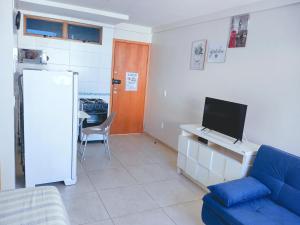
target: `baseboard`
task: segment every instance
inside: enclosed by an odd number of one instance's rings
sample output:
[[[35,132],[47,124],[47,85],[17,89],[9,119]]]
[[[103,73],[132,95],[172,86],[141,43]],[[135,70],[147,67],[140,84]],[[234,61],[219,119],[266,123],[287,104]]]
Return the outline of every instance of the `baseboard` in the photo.
[[[68,179],[64,180],[64,184],[67,186],[75,185],[77,182],[77,177],[74,179]]]
[[[155,137],[149,133],[144,131],[144,135],[145,134],[155,140],[153,141],[161,144],[169,148],[177,153],[178,151],[179,150],[175,149],[169,145],[167,144],[163,141]]]

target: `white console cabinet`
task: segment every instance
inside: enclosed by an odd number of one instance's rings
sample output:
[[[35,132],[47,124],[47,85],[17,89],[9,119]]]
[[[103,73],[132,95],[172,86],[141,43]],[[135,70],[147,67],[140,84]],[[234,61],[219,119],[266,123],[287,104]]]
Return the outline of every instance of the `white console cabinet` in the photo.
[[[182,131],[178,142],[178,159],[177,164],[178,172],[186,174],[195,181],[205,187],[215,184],[240,178],[246,176],[251,167],[257,151],[260,146],[249,142],[238,142],[234,145],[234,139],[214,131],[206,130],[202,131],[203,127],[200,126],[202,125],[193,124],[189,125],[183,125],[180,127]],[[207,145],[198,140],[198,136],[208,141]]]

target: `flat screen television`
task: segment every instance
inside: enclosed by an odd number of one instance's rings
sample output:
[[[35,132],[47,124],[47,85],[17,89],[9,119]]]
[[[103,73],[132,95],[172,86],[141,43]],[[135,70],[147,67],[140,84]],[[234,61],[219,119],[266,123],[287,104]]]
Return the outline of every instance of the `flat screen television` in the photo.
[[[219,132],[234,138],[238,140],[242,141],[245,121],[247,109],[247,105],[240,104],[226,101],[207,97],[205,101],[205,104],[202,125],[203,127]]]

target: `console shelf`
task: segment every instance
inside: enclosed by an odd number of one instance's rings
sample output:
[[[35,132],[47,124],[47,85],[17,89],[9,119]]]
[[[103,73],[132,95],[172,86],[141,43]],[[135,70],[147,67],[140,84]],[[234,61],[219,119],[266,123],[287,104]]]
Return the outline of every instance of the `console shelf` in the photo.
[[[203,126],[196,124],[189,124],[187,125],[181,125],[181,135],[179,136],[178,147],[178,156],[177,167],[179,173],[183,173],[187,175],[202,186],[205,187],[215,184],[240,178],[246,176],[255,158],[259,145],[245,141],[234,144],[234,139],[214,131],[208,130],[202,130]],[[198,140],[199,137],[208,141],[207,145]]]

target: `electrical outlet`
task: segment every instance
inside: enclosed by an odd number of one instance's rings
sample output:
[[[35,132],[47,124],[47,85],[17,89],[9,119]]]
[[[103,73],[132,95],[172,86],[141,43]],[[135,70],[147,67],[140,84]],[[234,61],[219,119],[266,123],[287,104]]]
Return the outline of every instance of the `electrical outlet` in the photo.
[[[164,129],[164,122],[161,122],[161,129]]]

